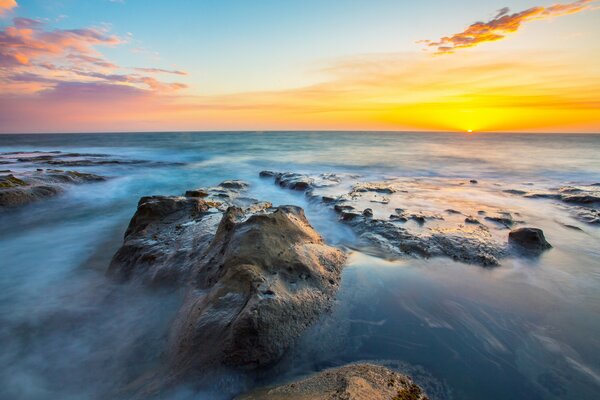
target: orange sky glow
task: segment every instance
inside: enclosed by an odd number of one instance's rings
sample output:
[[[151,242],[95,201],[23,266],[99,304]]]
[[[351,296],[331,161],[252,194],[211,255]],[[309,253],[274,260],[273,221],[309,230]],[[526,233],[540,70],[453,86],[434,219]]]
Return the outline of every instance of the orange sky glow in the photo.
[[[461,32],[437,39],[419,41],[413,51],[341,56],[322,61],[311,75],[311,82],[276,89],[204,92],[193,80],[198,73],[192,69],[160,68],[149,66],[126,69],[104,56],[99,49],[118,47],[127,41],[105,29],[91,28],[72,30],[50,29],[38,20],[16,17],[0,30],[0,82],[0,132],[71,132],[197,130],[385,130],[483,132],[600,132],[600,57],[597,51],[546,50],[533,52],[524,49],[494,48],[496,42],[519,36],[522,25],[584,12],[597,14],[596,0],[583,0],[528,9],[515,13],[503,8],[487,22],[474,23]],[[4,17],[18,9],[16,2],[3,1]],[[570,40],[583,40],[577,34]]]

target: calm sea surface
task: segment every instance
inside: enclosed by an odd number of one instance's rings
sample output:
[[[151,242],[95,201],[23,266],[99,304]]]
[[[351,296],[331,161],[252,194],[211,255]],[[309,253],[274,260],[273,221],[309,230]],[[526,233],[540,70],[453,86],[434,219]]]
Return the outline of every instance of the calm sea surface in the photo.
[[[226,179],[244,179],[251,184],[251,196],[278,204],[295,204],[304,207],[310,221],[329,243],[352,248],[353,234],[320,205],[308,202],[302,194],[283,190],[257,176],[264,169],[310,173],[352,173],[375,179],[394,177],[421,178],[423,182],[451,179],[478,179],[480,192],[442,192],[435,200],[442,210],[445,197],[517,209],[524,219],[543,229],[554,248],[537,259],[506,258],[498,268],[485,268],[444,259],[387,261],[352,250],[334,311],[309,331],[278,367],[266,375],[261,383],[279,382],[328,367],[361,360],[383,360],[408,373],[428,389],[432,398],[473,400],[512,399],[600,399],[600,227],[579,222],[551,201],[527,199],[503,194],[503,190],[526,184],[539,188],[600,182],[600,135],[432,134],[386,133],[276,132],[272,133],[183,133],[48,135],[0,135],[0,152],[39,150],[110,154],[128,158],[165,162],[163,166],[119,165],[70,168],[112,177],[107,182],[71,187],[64,195],[0,216],[0,399],[78,399],[119,398],[115,391],[160,365],[168,328],[181,302],[181,293],[149,291],[125,285],[115,286],[103,276],[141,196],[157,194],[180,194],[191,188],[214,185]],[[240,377],[230,376],[230,391],[197,392],[182,386],[166,398],[227,398],[247,385]],[[581,231],[565,228],[564,223],[581,227]]]

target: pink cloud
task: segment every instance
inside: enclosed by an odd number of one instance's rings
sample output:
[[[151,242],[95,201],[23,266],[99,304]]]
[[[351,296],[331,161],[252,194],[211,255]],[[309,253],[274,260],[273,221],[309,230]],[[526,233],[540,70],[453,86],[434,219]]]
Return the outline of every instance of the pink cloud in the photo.
[[[99,51],[99,47],[115,46],[125,44],[122,39],[103,30],[94,28],[48,30],[43,22],[27,18],[14,18],[12,25],[0,29],[0,92],[19,93],[34,93],[38,91],[50,89],[62,83],[77,83],[94,85],[102,83],[129,86],[163,92],[169,92],[187,87],[184,83],[172,82],[163,82],[147,74],[166,73],[185,76],[186,72],[166,70],[157,68],[139,68],[134,70],[142,73],[116,73],[125,69],[105,58]]]
[[[436,54],[446,54],[455,52],[456,50],[478,46],[479,44],[496,41],[504,39],[507,35],[518,31],[525,23],[536,20],[548,19],[572,14],[587,10],[592,9],[592,4],[599,0],[579,0],[569,3],[561,4],[557,4],[547,7],[534,7],[517,13],[509,14],[510,11],[508,7],[502,8],[493,19],[487,22],[477,22],[471,25],[463,31],[437,40],[428,40],[420,41],[430,47],[436,48]]]

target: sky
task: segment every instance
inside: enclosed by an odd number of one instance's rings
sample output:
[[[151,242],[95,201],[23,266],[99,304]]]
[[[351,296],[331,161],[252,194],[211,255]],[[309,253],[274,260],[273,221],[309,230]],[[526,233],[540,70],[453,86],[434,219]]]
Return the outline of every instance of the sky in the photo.
[[[431,0],[427,1],[381,0],[172,0],[168,2],[137,0],[0,0],[0,133],[243,130],[349,130],[600,133],[600,0],[553,1],[533,0]]]

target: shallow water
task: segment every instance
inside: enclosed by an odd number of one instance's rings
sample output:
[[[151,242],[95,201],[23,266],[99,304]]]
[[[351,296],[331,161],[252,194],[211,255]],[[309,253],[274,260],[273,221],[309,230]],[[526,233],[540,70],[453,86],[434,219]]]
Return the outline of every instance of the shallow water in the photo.
[[[226,179],[242,179],[251,183],[251,196],[278,204],[295,204],[305,207],[309,220],[330,244],[354,248],[355,237],[348,227],[338,223],[332,212],[296,193],[280,189],[270,181],[257,178],[259,170],[350,173],[369,178],[420,178],[402,205],[436,211],[460,206],[472,213],[481,208],[511,209],[529,224],[542,228],[554,248],[538,258],[508,257],[496,269],[463,264],[442,258],[387,261],[353,250],[345,270],[336,308],[301,339],[296,347],[261,383],[281,381],[327,367],[359,360],[390,360],[429,389],[432,398],[476,399],[595,399],[600,393],[600,228],[574,220],[567,210],[552,201],[511,196],[502,190],[523,187],[545,188],[570,184],[588,184],[600,182],[600,135],[494,135],[288,132],[280,133],[41,135],[0,135],[0,152],[39,150],[110,154],[125,158],[158,161],[164,165],[115,165],[67,168],[110,176],[109,181],[72,187],[64,195],[0,216],[0,398],[47,399],[111,398],[128,383],[160,365],[168,328],[181,300],[181,293],[160,293],[111,284],[103,275],[141,195],[179,194],[190,188],[214,185]],[[178,388],[172,398],[227,398],[230,393],[197,393],[187,388]],[[231,377],[231,393],[247,385],[240,377]],[[478,179],[478,185],[449,186],[449,182]],[[497,229],[494,234],[502,238],[506,231]],[[566,228],[563,224],[578,226],[582,231]]]

